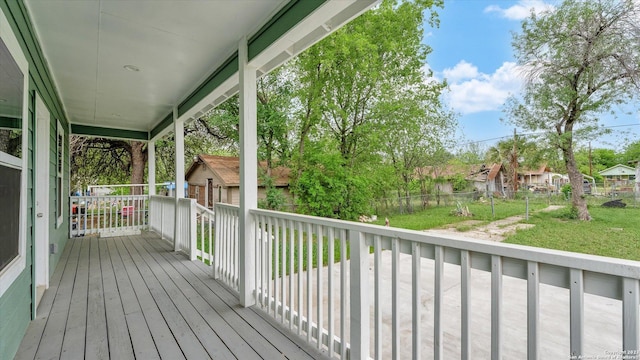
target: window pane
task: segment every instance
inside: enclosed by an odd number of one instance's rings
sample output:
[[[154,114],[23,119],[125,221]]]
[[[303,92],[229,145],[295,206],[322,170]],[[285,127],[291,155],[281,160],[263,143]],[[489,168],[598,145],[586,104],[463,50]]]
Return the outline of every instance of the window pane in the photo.
[[[9,52],[4,42],[0,38],[0,151],[16,157],[21,157],[22,139],[22,119],[23,107],[24,77],[17,64]]]
[[[14,258],[18,256],[19,246],[19,229],[21,177],[21,170],[0,165],[0,200],[0,231],[0,262],[0,271],[6,267]]]

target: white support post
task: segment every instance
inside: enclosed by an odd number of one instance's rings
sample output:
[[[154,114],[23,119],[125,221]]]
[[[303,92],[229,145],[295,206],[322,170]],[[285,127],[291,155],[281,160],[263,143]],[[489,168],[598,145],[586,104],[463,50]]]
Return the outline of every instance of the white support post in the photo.
[[[180,237],[182,234],[181,229],[184,224],[181,224],[179,205],[179,199],[184,197],[184,122],[178,119],[178,114],[177,107],[174,107],[173,112],[175,147],[175,189],[174,193],[175,203],[174,244],[174,251],[180,251]]]
[[[254,224],[249,210],[257,208],[257,109],[256,69],[248,64],[248,53],[247,40],[244,36],[239,43],[238,55],[239,67],[240,123],[240,178],[239,249],[239,281],[240,305],[247,307],[255,304],[254,292],[256,281],[254,277],[255,271],[255,243]]]
[[[193,261],[197,260],[197,224],[196,199],[190,199],[189,206],[189,222],[188,224],[189,228],[188,235],[189,233],[190,253],[190,260]],[[204,251],[204,239],[202,243],[203,244],[202,248]],[[204,262],[204,254],[202,259]],[[202,234],[203,238],[204,238],[204,233]],[[204,216],[202,220],[204,222]]]
[[[147,145],[148,159],[148,184],[149,188],[148,193],[151,196],[156,195],[156,172],[155,174],[156,167],[155,144],[155,140],[150,140]]]
[[[364,240],[362,233],[351,230],[349,232],[350,254],[350,338],[351,351],[350,356],[353,359],[369,359],[370,326],[370,317],[369,276],[368,272],[369,268],[369,252]]]
[[[570,269],[570,357],[582,358],[583,352],[584,318],[584,275],[582,269]]]
[[[623,354],[627,356],[630,359],[636,359],[640,358],[637,352],[640,346],[640,324],[639,320],[640,316],[639,312],[640,292],[640,284],[637,279],[627,278],[623,278]]]

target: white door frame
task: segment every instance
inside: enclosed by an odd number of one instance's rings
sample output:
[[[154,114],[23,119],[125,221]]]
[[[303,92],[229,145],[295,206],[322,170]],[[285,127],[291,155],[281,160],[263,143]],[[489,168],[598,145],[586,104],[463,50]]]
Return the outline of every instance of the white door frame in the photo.
[[[35,276],[36,296],[36,310],[45,288],[46,290],[49,286],[49,250],[50,192],[50,158],[50,113],[39,95],[36,92],[36,142],[35,140],[36,158],[34,171],[37,175],[35,178],[35,201],[34,242],[35,258],[33,262]]]

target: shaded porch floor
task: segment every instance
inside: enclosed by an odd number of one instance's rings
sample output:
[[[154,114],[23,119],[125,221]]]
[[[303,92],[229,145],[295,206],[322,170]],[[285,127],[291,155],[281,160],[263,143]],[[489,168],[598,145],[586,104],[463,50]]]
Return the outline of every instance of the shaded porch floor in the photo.
[[[37,318],[30,324],[15,359],[92,359],[96,358],[133,359],[261,359],[327,359],[324,355],[302,341],[296,342],[295,335],[290,335],[257,310],[241,307],[233,293],[211,277],[209,268],[200,262],[190,262],[185,255],[174,253],[171,245],[152,233],[144,233],[140,236],[108,238],[87,237],[70,239],[38,308]]]

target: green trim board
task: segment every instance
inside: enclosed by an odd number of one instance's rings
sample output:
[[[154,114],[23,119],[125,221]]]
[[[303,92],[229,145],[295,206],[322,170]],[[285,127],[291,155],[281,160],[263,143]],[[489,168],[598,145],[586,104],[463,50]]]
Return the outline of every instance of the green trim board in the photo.
[[[36,37],[36,33],[32,24],[26,8],[22,0],[0,0],[0,8],[8,19],[11,27],[19,42],[25,56],[29,64],[29,75],[42,99],[50,110],[61,122],[66,128],[68,124],[55,84],[44,59],[43,52]]]
[[[248,39],[248,56],[249,60],[253,59],[287,32],[319,7],[327,1],[325,0],[294,0],[289,3],[270,19],[270,21],[251,37]]]
[[[21,119],[17,118],[4,117],[0,116],[0,128],[11,129],[21,129]]]
[[[198,102],[208,95],[239,70],[238,57],[238,53],[236,52],[231,56],[210,76],[178,106],[178,115],[181,116],[190,109]]]
[[[287,32],[319,7],[327,1],[325,0],[292,0],[279,10],[267,23],[248,39],[248,56],[250,60],[254,58],[281,37]],[[239,68],[237,51],[219,67],[194,91],[178,106],[178,116],[182,116],[200,101],[237,72]],[[172,113],[153,128],[148,138],[152,139],[173,123]]]
[[[167,116],[157,125],[152,129],[149,135],[149,140],[153,139],[173,123],[173,113],[172,113]]]
[[[131,130],[119,129],[107,128],[83,125],[71,124],[71,133],[77,135],[82,135],[102,137],[113,138],[119,138],[126,139],[147,141],[149,138],[148,132]]]

